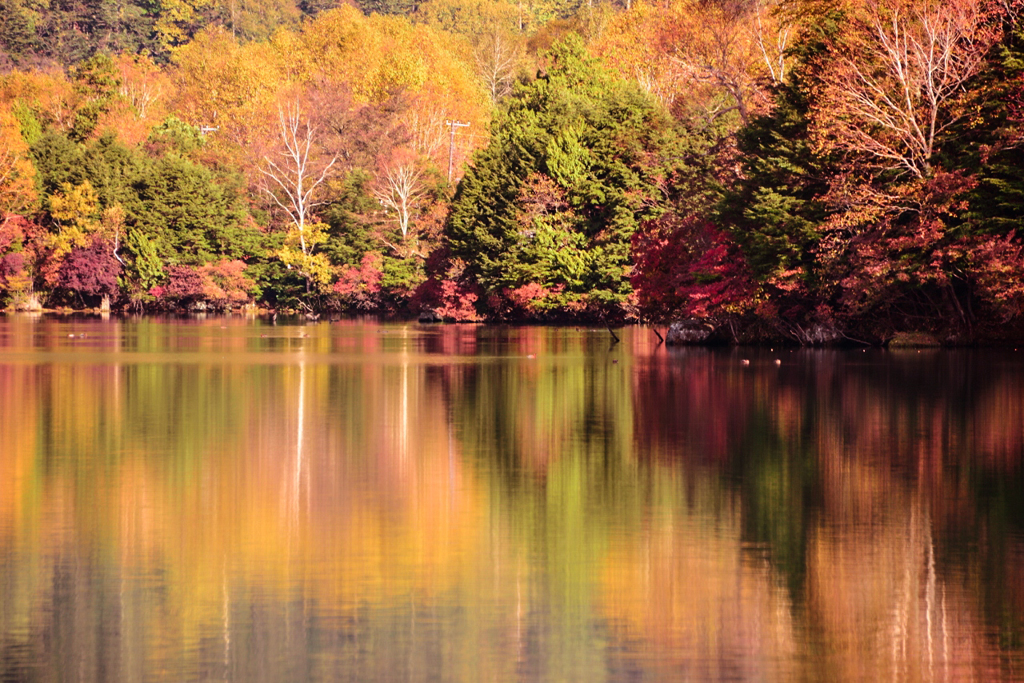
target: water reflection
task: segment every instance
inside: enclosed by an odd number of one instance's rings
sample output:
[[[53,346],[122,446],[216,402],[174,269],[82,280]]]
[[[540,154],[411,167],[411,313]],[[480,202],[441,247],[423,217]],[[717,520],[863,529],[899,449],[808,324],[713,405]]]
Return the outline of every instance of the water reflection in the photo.
[[[912,353],[665,349],[645,330],[627,330],[615,346],[605,330],[451,326],[428,328],[354,322],[276,327],[242,319],[111,321],[8,317],[0,326],[0,678],[99,680],[774,680],[1010,680],[1024,676],[1024,512],[1021,500],[1024,409],[1024,365],[1015,353]]]

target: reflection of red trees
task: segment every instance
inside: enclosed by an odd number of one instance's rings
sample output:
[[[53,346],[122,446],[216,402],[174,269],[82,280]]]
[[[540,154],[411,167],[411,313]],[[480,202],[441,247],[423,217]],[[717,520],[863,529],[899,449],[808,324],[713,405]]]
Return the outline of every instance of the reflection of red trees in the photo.
[[[439,354],[445,356],[468,356],[475,355],[477,351],[477,338],[479,327],[475,325],[445,325],[436,329],[436,333],[430,336],[424,340],[424,351],[431,354]]]
[[[633,380],[635,437],[639,457],[654,459],[682,458],[688,461],[725,463],[735,452],[746,432],[748,416],[756,404],[756,396],[752,391],[756,385],[750,377],[734,373],[731,367],[738,367],[739,359],[731,359],[735,366],[729,363],[729,356],[705,349],[687,349],[667,355],[653,356],[637,368]]]
[[[842,447],[845,453],[895,467],[911,478],[937,480],[948,474],[945,466],[969,461],[972,467],[980,466],[1007,473],[1019,471],[1024,442],[1020,427],[1024,422],[1024,389],[1013,376],[999,376],[995,368],[985,371],[973,367],[970,356],[935,352],[907,354],[892,361],[882,374],[877,365],[863,374],[847,370],[830,395],[817,397],[819,404],[838,431],[831,439],[832,444],[822,443],[823,453]]]
[[[924,491],[936,527],[952,534],[970,533],[979,519],[978,497],[969,484],[980,476],[1011,477],[1020,474],[1024,449],[1024,386],[1012,375],[1000,375],[974,367],[970,356],[936,352],[863,356],[842,352],[784,352],[782,367],[755,351],[750,366],[743,366],[735,353],[688,349],[639,361],[633,378],[634,436],[640,458],[698,463],[742,463],[764,443],[815,453],[816,482],[826,516],[837,523],[870,524],[886,515],[894,494],[916,487]],[[871,361],[854,365],[859,356]]]

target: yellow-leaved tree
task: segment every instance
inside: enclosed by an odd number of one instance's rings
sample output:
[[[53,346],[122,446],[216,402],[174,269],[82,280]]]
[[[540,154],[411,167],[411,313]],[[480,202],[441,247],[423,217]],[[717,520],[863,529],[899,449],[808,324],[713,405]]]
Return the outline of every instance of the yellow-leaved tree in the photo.
[[[678,115],[714,121],[727,114],[734,114],[738,123],[746,123],[765,103],[765,86],[780,82],[785,77],[787,48],[792,41],[795,28],[788,15],[780,10],[781,0],[703,2],[696,0],[674,0],[666,5],[640,2],[615,17],[593,45],[593,49],[625,77],[632,78]]]
[[[353,8],[346,6],[320,15],[300,34],[304,57],[298,58],[309,67],[309,83],[338,84],[350,92],[355,104],[379,104],[400,92],[411,104],[401,122],[412,135],[415,151],[429,158],[440,168],[447,164],[451,146],[446,121],[457,120],[470,123],[475,131],[485,131],[489,111],[488,97],[477,76],[472,45],[463,37],[450,34],[426,24],[413,24],[405,17],[373,15],[367,18]],[[467,143],[455,149],[457,162],[465,158],[471,150]]]
[[[316,142],[316,127],[307,121],[297,103],[279,108],[279,144],[275,154],[266,156],[260,170],[266,181],[262,187],[279,209],[285,213],[289,221],[285,245],[277,255],[289,269],[296,268],[305,280],[307,293],[327,291],[332,273],[325,255],[314,252],[327,238],[326,226],[313,220],[313,211],[320,203],[318,193],[335,163],[336,157],[323,154]]]
[[[281,94],[291,83],[282,55],[269,43],[254,43],[242,46],[223,27],[213,27],[200,32],[193,41],[174,52],[172,75],[174,87],[173,112],[182,120],[205,131],[208,152],[250,170],[250,180],[256,179],[255,167],[266,154],[266,144],[277,137],[276,109]]]
[[[36,207],[38,200],[35,183],[35,169],[29,157],[29,149],[22,135],[19,122],[7,105],[0,104],[0,217],[6,213],[25,213],[33,211]]]

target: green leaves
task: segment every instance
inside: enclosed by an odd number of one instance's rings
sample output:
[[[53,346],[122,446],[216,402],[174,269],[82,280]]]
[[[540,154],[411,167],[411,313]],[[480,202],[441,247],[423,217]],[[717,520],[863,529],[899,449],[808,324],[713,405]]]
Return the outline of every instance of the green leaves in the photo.
[[[130,278],[137,282],[143,291],[147,291],[164,281],[164,271],[162,262],[152,242],[140,230],[130,229],[127,234],[125,241],[125,251],[128,252],[129,264],[125,269]]]
[[[158,251],[169,264],[200,265],[217,257],[240,258],[248,254],[243,226],[244,212],[239,198],[231,196],[216,182],[209,170],[188,160],[172,157],[166,157],[155,162],[145,177],[138,178],[134,184],[137,196],[129,210],[139,228],[154,239]]]
[[[590,150],[583,144],[580,126],[572,126],[559,132],[548,144],[545,150],[547,161],[547,168],[552,178],[563,188],[569,188],[574,187],[586,181],[592,163]]]
[[[45,134],[32,148],[43,193],[43,206],[53,227],[44,243],[53,258],[62,259],[74,246],[82,247],[89,236],[102,230],[104,237],[116,243],[123,238],[123,288],[133,301],[143,298],[148,290],[163,282],[167,266],[202,266],[215,262],[237,260],[252,262],[268,258],[271,248],[268,236],[252,223],[239,190],[207,168],[178,154],[193,147],[192,128],[171,120],[151,137],[150,149],[166,154],[155,158],[120,143],[110,134],[84,146],[53,132]]]
[[[628,244],[640,221],[659,212],[660,182],[678,162],[679,142],[675,127],[662,109],[634,85],[616,78],[586,52],[579,37],[569,37],[551,50],[549,72],[531,83],[518,88],[492,126],[491,144],[477,155],[456,195],[446,230],[455,255],[464,258],[487,293],[497,294],[533,283],[545,287],[558,287],[583,307],[616,308],[623,306],[631,289],[624,275],[629,267]]]
[[[818,225],[825,219],[825,207],[820,198],[828,191],[829,164],[827,159],[815,153],[808,140],[809,122],[805,92],[797,85],[785,85],[776,90],[773,110],[768,114],[754,119],[738,136],[744,173],[724,196],[718,208],[718,217],[739,245],[756,278],[766,281],[786,271],[805,267],[813,268],[813,250],[820,236]],[[798,70],[794,80],[799,83],[803,72]]]

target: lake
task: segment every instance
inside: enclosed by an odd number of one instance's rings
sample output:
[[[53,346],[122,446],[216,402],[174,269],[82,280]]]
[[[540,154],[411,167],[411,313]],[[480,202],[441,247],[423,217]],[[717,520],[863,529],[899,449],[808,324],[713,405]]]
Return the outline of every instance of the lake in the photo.
[[[665,348],[648,328],[624,328],[616,345],[606,329],[404,325],[357,321],[292,325],[235,317],[183,320],[0,316],[0,681],[729,681],[1024,680],[1024,352]]]

